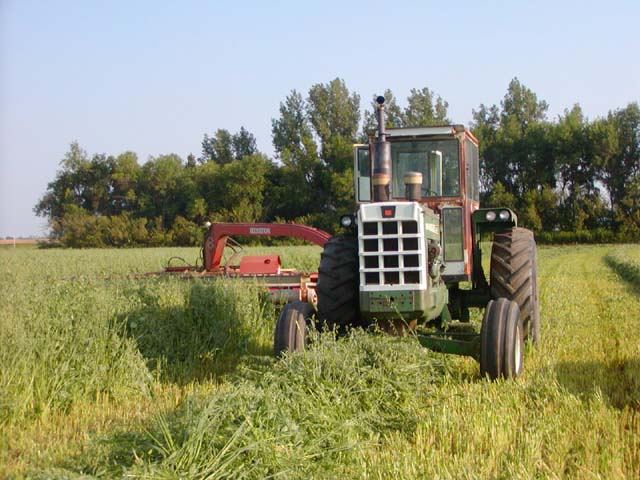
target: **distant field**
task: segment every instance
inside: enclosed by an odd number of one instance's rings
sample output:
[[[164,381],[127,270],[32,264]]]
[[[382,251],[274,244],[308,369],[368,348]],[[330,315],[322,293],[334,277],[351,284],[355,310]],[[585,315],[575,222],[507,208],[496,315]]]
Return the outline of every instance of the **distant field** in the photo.
[[[539,249],[542,328],[542,346],[526,352],[524,372],[516,381],[490,382],[480,377],[474,360],[437,354],[421,348],[413,338],[396,338],[359,332],[337,342],[329,335],[308,351],[277,361],[271,354],[275,313],[257,286],[224,281],[201,283],[168,278],[133,280],[126,273],[158,270],[171,255],[195,261],[199,249],[64,250],[0,249],[0,477],[75,478],[369,478],[640,478],[640,245],[547,247]],[[285,267],[316,269],[320,251],[317,247],[278,247],[259,249],[280,253]]]
[[[12,239],[0,239],[0,245],[34,245],[41,241],[46,241],[46,239],[15,239],[15,241]]]
[[[41,239],[16,239],[15,245],[13,240],[0,240],[0,250],[15,249],[23,249],[32,250],[40,247],[38,246],[49,242],[49,240],[45,238]]]

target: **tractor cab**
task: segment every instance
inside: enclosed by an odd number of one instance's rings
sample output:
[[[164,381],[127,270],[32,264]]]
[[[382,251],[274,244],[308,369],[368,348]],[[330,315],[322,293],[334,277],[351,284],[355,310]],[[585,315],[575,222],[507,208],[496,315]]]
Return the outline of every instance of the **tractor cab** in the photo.
[[[368,145],[356,145],[354,153],[354,175],[356,200],[359,205],[373,202],[376,187],[386,201],[402,202],[415,201],[435,212],[441,219],[444,264],[443,277],[448,281],[469,280],[472,273],[472,235],[471,214],[479,208],[478,176],[479,168],[478,141],[473,134],[460,125],[414,128],[400,128],[386,129],[384,133],[388,144],[389,162],[388,184],[380,189],[380,181],[386,181],[386,177],[374,176],[373,158],[377,140],[372,134]]]

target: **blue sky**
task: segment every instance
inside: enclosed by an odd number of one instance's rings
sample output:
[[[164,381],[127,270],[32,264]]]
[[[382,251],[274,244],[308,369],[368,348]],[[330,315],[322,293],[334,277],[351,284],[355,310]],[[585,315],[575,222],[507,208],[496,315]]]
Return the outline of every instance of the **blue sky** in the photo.
[[[393,2],[211,1],[62,1],[0,0],[0,236],[42,234],[46,220],[35,217],[31,210],[52,179],[70,142],[77,140],[90,154],[135,151],[143,163],[150,155],[199,153],[202,136],[222,127],[234,131],[243,126],[256,135],[259,148],[271,155],[271,119],[277,117],[279,104],[293,88],[305,94],[311,85],[342,77],[350,90],[360,93],[364,109],[373,95],[389,87],[402,102],[412,88],[428,87],[449,102],[449,116],[457,123],[469,124],[473,107],[500,102],[512,77],[517,77],[550,105],[549,115],[552,119],[577,102],[591,119],[640,99],[640,25],[640,1],[562,2],[397,1]]]

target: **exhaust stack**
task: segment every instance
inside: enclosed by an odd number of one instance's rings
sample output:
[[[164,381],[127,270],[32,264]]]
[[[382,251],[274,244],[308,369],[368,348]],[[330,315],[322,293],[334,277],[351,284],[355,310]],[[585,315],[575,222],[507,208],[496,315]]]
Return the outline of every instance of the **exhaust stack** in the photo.
[[[391,165],[390,143],[386,141],[385,118],[385,108],[384,103],[386,99],[382,96],[378,96],[376,100],[378,104],[377,116],[378,126],[378,134],[373,146],[373,202],[389,201],[390,197]]]

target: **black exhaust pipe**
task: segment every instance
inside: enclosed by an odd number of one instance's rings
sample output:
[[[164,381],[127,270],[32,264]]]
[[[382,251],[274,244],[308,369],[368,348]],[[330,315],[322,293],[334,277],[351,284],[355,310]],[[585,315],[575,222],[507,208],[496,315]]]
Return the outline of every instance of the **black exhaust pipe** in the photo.
[[[373,198],[374,202],[388,201],[390,197],[391,163],[391,156],[390,143],[386,141],[385,118],[385,108],[384,103],[386,99],[382,96],[378,96],[376,100],[378,104],[377,116],[378,126],[378,134],[373,146]]]

